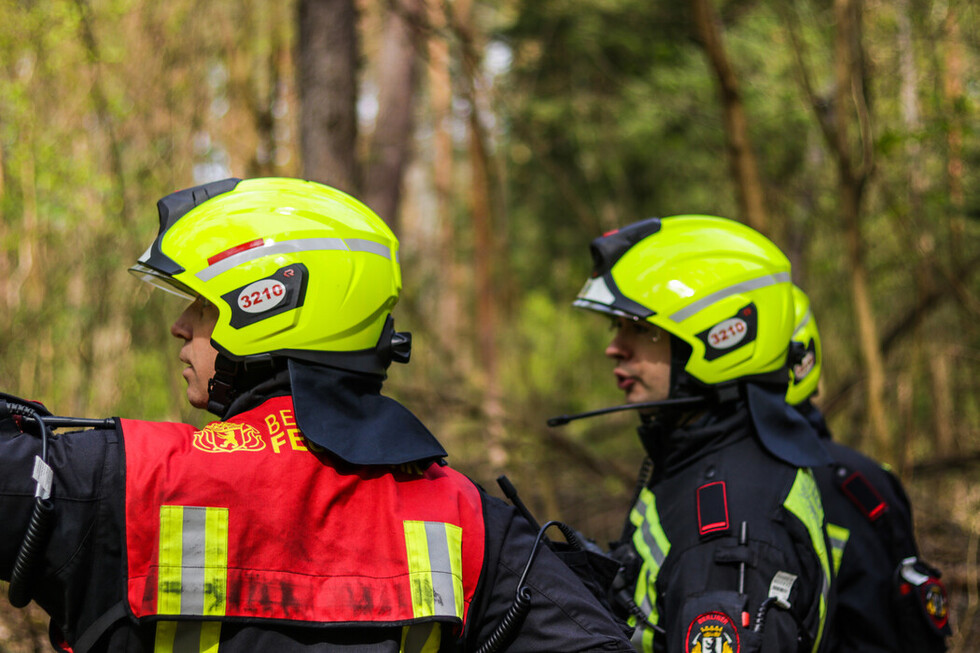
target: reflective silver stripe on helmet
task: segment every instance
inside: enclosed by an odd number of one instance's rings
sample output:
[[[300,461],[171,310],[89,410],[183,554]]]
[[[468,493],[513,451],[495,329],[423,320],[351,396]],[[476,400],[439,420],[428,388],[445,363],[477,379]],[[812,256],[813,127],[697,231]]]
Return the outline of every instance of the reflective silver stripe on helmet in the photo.
[[[792,335],[793,338],[811,321],[812,312],[808,309],[806,313],[802,319],[797,326],[796,326]]]
[[[726,298],[743,292],[755,290],[777,284],[790,282],[791,278],[789,272],[783,272],[772,275],[768,275],[736,284],[715,292],[670,315],[672,321],[679,323],[691,317],[702,310]]]
[[[371,253],[383,256],[390,259],[391,257],[389,248],[384,244],[369,240],[363,239],[346,238],[345,242],[351,251],[357,251]]]
[[[204,282],[210,281],[221,274],[242,264],[260,258],[280,254],[320,250],[333,251],[341,251],[345,250],[370,253],[380,255],[390,259],[391,255],[389,248],[383,244],[364,239],[316,238],[307,238],[275,242],[240,252],[219,261],[197,273],[197,278]]]

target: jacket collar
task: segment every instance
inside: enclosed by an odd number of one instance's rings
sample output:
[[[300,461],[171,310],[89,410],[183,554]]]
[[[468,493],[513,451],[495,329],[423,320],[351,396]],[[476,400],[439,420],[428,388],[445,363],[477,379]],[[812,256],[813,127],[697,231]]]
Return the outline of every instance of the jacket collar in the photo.
[[[346,462],[357,465],[394,465],[435,461],[447,456],[445,449],[431,433],[410,411],[393,399],[381,395],[382,377],[300,362],[290,359],[287,368],[239,395],[230,405],[222,419],[227,419],[257,406],[275,396],[292,395],[297,424],[305,437]]]
[[[654,463],[666,473],[754,433],[760,443],[770,454],[791,465],[799,467],[810,467],[828,464],[831,460],[821,442],[817,432],[807,419],[785,401],[785,387],[771,387],[761,384],[748,383],[743,386],[740,399],[711,407],[707,412],[686,423],[676,417],[669,420],[647,420],[638,429],[641,441]]]

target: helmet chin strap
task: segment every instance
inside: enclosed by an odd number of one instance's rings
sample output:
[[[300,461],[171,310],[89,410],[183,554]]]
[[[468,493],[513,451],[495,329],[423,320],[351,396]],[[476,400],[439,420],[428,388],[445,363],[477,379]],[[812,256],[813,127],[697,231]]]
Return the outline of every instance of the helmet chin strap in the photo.
[[[229,408],[237,397],[266,379],[271,378],[280,370],[285,368],[285,361],[277,361],[274,357],[260,356],[244,361],[234,361],[219,351],[215,361],[215,374],[208,382],[208,403],[207,410],[220,418],[224,418]]]

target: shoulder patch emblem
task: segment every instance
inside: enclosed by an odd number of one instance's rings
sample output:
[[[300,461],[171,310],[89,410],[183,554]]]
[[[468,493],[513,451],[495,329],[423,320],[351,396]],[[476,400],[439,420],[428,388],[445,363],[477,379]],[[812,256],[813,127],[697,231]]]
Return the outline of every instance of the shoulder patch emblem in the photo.
[[[948,622],[948,601],[946,592],[944,586],[938,579],[931,578],[919,588],[922,599],[922,603],[929,618],[936,630],[942,632],[945,628]]]
[[[258,430],[251,425],[222,422],[209,423],[205,428],[194,433],[193,446],[199,450],[211,453],[246,451],[259,451],[265,449],[265,444]]]
[[[693,620],[689,626],[685,642],[685,653],[740,653],[740,643],[737,628],[733,620],[726,614],[722,612],[709,612],[700,615]]]

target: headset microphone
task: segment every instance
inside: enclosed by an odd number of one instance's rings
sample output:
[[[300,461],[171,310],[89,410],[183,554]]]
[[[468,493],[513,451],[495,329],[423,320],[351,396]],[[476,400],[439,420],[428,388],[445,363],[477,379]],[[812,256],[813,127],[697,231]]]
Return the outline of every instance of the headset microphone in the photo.
[[[629,410],[640,410],[650,408],[664,408],[699,404],[708,401],[706,397],[699,396],[674,398],[656,401],[621,405],[582,413],[552,417],[547,420],[547,426],[552,427],[561,426],[575,420]]]

